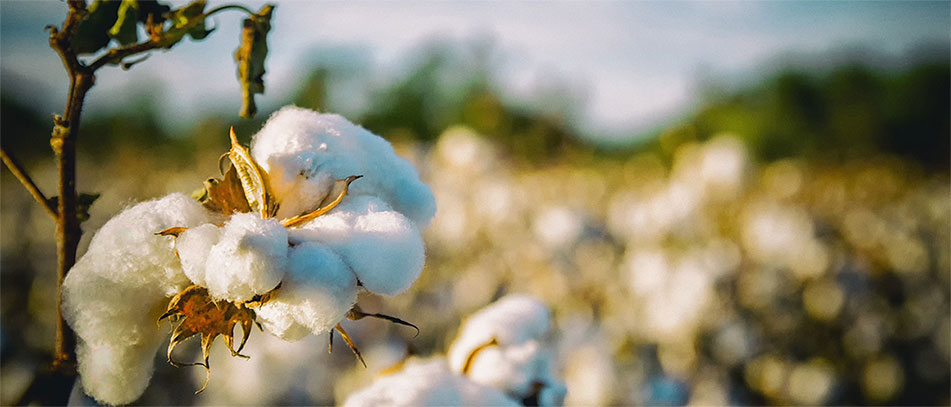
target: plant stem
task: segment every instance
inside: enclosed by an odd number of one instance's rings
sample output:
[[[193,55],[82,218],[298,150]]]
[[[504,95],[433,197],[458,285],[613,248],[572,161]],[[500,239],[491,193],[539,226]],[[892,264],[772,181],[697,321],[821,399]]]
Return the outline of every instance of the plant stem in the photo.
[[[70,10],[61,30],[51,27],[50,45],[60,56],[70,78],[70,86],[68,98],[63,117],[54,117],[54,125],[50,141],[51,146],[56,156],[58,167],[59,187],[56,236],[57,246],[57,318],[55,359],[53,365],[53,369],[66,373],[74,371],[75,361],[75,336],[64,321],[62,314],[62,284],[70,268],[75,264],[77,247],[82,234],[76,212],[76,141],[78,137],[82,108],[87,91],[92,87],[95,81],[94,71],[83,65],[71,49],[71,43],[79,23],[86,13],[86,5],[84,0],[70,0],[68,4]]]
[[[12,157],[8,155],[6,151],[0,148],[0,158],[14,176],[18,179],[34,198],[46,211],[55,221],[58,217],[57,210],[51,205],[45,196],[38,188],[34,182],[29,176],[18,162]]]

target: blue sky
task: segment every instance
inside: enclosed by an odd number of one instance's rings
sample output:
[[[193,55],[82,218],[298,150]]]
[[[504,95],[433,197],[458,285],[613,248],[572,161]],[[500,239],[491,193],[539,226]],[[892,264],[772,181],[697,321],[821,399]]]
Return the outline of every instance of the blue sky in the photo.
[[[581,125],[591,129],[648,128],[695,104],[697,77],[708,76],[732,80],[756,77],[769,63],[785,56],[787,63],[798,55],[822,60],[844,49],[863,48],[898,60],[923,42],[951,42],[951,2],[840,1],[836,2],[799,1],[755,2],[701,1],[492,2],[424,1],[395,2],[279,1],[275,12],[266,77],[267,93],[258,99],[264,111],[287,99],[306,77],[314,50],[340,47],[357,49],[372,66],[377,80],[384,83],[407,65],[407,55],[435,39],[462,42],[486,38],[496,47],[498,76],[513,97],[529,94],[551,77],[558,78],[583,93],[586,104]],[[217,16],[218,31],[201,43],[185,41],[166,54],[160,53],[128,72],[108,67],[101,72],[87,103],[91,111],[101,111],[126,103],[135,95],[133,83],[144,81],[164,83],[155,101],[169,117],[184,123],[202,113],[219,111],[223,104],[237,106],[239,94],[232,55],[237,43],[240,14]],[[67,84],[59,60],[48,47],[43,25],[62,22],[66,5],[57,1],[35,2],[0,0],[0,63],[3,73],[1,85],[47,109],[60,110]],[[245,1],[253,9],[265,4],[261,1]]]

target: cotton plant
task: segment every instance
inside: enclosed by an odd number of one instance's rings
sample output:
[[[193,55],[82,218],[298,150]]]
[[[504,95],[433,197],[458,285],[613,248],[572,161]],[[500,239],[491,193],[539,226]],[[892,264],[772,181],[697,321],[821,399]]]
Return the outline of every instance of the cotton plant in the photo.
[[[563,403],[566,392],[565,384],[554,374],[553,355],[546,344],[551,328],[551,317],[548,307],[533,297],[522,295],[509,295],[472,315],[462,325],[446,356],[427,359],[410,358],[381,376],[371,385],[351,395],[344,405],[348,407],[387,405],[392,406],[443,406],[447,405],[498,406],[521,406],[526,405],[555,406]]]
[[[172,354],[177,344],[194,336],[200,337],[203,360],[197,363],[210,374],[209,351],[219,335],[233,356],[248,357],[240,353],[254,325],[289,342],[308,336],[338,332],[360,357],[339,321],[373,316],[408,324],[394,317],[363,312],[356,304],[358,290],[391,297],[408,289],[420,274],[424,263],[424,246],[420,233],[435,214],[435,200],[429,187],[422,183],[411,164],[396,155],[390,143],[339,116],[288,106],[273,114],[252,141],[250,150],[239,144],[232,129],[230,150],[225,156],[230,165],[221,179],[209,179],[194,196],[176,193],[132,206],[108,221],[93,237],[85,254],[70,271],[63,285],[63,314],[77,336],[78,369],[83,390],[103,404],[126,404],[140,397],[147,386],[153,370],[151,359],[169,331],[155,323],[169,320],[173,328],[167,352],[169,362],[179,366]],[[234,326],[240,325],[244,335],[235,347]]]

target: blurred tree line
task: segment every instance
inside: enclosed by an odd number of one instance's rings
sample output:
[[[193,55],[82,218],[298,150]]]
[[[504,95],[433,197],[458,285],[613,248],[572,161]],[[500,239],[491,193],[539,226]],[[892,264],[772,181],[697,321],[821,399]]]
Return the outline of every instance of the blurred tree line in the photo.
[[[949,165],[951,66],[946,59],[924,61],[900,70],[881,70],[859,62],[850,62],[822,74],[789,67],[741,89],[711,92],[694,112],[686,113],[677,125],[649,134],[632,134],[628,146],[598,147],[586,142],[574,120],[582,104],[577,94],[555,87],[557,91],[538,95],[532,100],[511,100],[492,73],[490,47],[467,47],[441,43],[424,48],[407,71],[376,88],[367,67],[323,58],[316,63],[298,90],[285,101],[320,111],[340,111],[341,92],[364,93],[363,104],[347,117],[387,139],[432,142],[448,125],[465,124],[503,146],[510,159],[534,165],[581,157],[590,159],[619,158],[650,148],[668,152],[687,140],[704,140],[720,132],[732,132],[745,139],[756,158],[766,161],[792,156],[835,161],[881,153],[897,154],[932,169],[947,169]],[[236,130],[247,137],[258,129],[267,116],[238,121],[233,113],[210,116],[197,121],[187,134],[169,134],[150,92],[143,92],[136,103],[104,115],[91,116],[84,121],[82,152],[100,158],[130,146],[149,146],[157,155],[165,152],[183,158],[207,148],[226,148],[219,129],[236,122]],[[48,115],[33,111],[27,104],[3,94],[1,108],[3,145],[26,161],[49,152],[45,141],[50,128]],[[337,83],[350,83],[348,88],[340,88]]]

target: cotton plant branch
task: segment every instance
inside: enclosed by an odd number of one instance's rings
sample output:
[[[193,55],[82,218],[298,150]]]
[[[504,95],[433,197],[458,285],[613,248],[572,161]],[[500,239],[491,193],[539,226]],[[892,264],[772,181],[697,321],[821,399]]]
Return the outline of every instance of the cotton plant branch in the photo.
[[[7,153],[4,149],[0,148],[0,157],[7,168],[21,183],[28,191],[31,195],[51,217],[55,221],[58,217],[56,208],[51,204],[22,167],[19,162]]]
[[[107,65],[120,65],[124,70],[144,60],[150,51],[171,48],[187,36],[200,41],[214,30],[205,30],[205,18],[225,10],[239,10],[248,14],[238,54],[248,56],[243,58],[236,56],[239,66],[239,79],[246,90],[250,88],[253,92],[244,92],[247,99],[241,113],[244,118],[253,115],[253,94],[263,92],[263,68],[266,51],[265,37],[269,28],[273,5],[266,5],[258,14],[241,5],[224,5],[205,12],[205,0],[195,0],[183,7],[173,10],[157,2],[141,2],[133,0],[96,0],[87,6],[86,0],[67,0],[68,13],[61,26],[47,26],[50,46],[60,57],[69,79],[69,90],[63,115],[54,115],[50,143],[56,158],[58,173],[58,195],[48,200],[21,165],[2,150],[2,161],[56,222],[57,266],[57,316],[55,350],[52,371],[67,377],[75,376],[75,338],[62,316],[62,282],[76,261],[77,248],[82,234],[80,223],[88,216],[87,207],[98,195],[76,194],[76,151],[83,107],[87,93],[95,84],[97,71]],[[137,24],[143,24],[149,38],[138,42]],[[84,61],[81,56],[99,52],[104,49],[103,53],[90,61]],[[127,58],[144,55],[141,59],[131,61]],[[109,43],[118,42],[118,46],[110,48]]]

